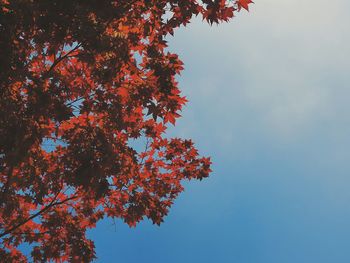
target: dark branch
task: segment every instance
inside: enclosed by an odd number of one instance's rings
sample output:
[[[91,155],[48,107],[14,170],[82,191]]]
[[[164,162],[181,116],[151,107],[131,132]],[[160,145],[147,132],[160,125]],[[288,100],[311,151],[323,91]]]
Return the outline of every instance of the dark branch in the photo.
[[[46,212],[51,208],[55,206],[63,204],[68,201],[74,199],[78,197],[79,196],[74,196],[70,197],[58,202],[55,202],[57,195],[56,196],[56,197],[45,207],[39,211],[23,221],[19,223],[7,230],[0,234],[0,238],[12,232],[25,224],[31,220]]]

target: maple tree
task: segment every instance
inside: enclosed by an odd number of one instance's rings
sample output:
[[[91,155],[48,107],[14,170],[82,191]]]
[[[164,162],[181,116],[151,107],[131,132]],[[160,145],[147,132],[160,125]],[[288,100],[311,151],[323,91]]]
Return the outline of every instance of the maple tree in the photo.
[[[94,243],[86,237],[86,230],[95,227],[97,221],[105,217],[120,218],[132,227],[144,218],[149,218],[156,224],[160,224],[174,200],[183,189],[181,183],[183,179],[202,179],[210,174],[210,158],[200,157],[191,140],[176,138],[168,139],[165,135],[168,123],[174,124],[187,98],[181,95],[175,78],[184,67],[178,56],[168,51],[166,37],[173,34],[175,29],[190,22],[192,17],[199,14],[211,24],[229,20],[241,8],[248,9],[249,0],[226,1],[222,0],[175,0],[171,1],[155,0],[110,1],[96,0],[85,1],[49,0],[0,0],[0,201],[0,262],[26,262],[30,259],[36,262],[90,262],[95,258]],[[20,244],[29,244],[31,255],[24,255],[19,248]],[[144,141],[146,146],[142,149],[137,145],[139,141]]]

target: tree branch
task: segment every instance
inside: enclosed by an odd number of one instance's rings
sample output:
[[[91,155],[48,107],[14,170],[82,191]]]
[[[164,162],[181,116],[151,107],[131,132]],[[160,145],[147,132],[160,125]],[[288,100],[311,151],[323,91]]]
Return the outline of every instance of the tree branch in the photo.
[[[68,201],[72,200],[78,197],[79,196],[74,196],[70,197],[58,202],[55,202],[56,199],[58,195],[56,195],[54,199],[45,207],[39,211],[23,221],[19,223],[7,230],[0,234],[0,238],[12,232],[25,224],[31,220],[44,213],[50,209],[51,208],[55,206],[63,204]]]
[[[64,55],[62,57],[61,55],[56,59],[55,60],[52,65],[51,65],[49,69],[45,74],[44,80],[48,74],[57,66],[60,62],[68,57],[69,57],[70,54],[75,51],[80,47],[83,45],[81,43],[79,44]]]

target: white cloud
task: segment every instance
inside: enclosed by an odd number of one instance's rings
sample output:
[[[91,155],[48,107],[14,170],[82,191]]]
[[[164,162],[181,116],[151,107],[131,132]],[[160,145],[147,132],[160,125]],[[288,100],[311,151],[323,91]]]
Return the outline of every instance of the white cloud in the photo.
[[[171,47],[180,53],[186,67],[184,74],[180,78],[182,87],[190,100],[184,122],[189,123],[195,130],[220,126],[215,130],[220,131],[223,145],[235,139],[237,133],[252,129],[258,129],[273,137],[277,136],[283,140],[293,139],[313,130],[316,126],[325,121],[337,122],[345,110],[350,110],[344,97],[350,95],[348,88],[350,81],[350,50],[348,46],[350,41],[350,18],[347,13],[350,6],[350,2],[343,0],[328,1],[324,0],[296,1],[289,0],[256,0],[249,14],[243,12],[230,23],[211,27],[198,20],[187,28],[179,31],[171,42]],[[203,118],[198,114],[205,114],[207,118]]]

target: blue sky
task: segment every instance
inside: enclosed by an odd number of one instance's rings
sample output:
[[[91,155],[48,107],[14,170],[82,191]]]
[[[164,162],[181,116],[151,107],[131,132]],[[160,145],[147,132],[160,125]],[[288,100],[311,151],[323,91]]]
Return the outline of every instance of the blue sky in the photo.
[[[102,221],[91,234],[97,248],[98,262],[207,263],[215,262],[224,263],[350,263],[350,119],[349,115],[350,77],[350,18],[348,14],[350,3],[346,0],[315,0],[305,1],[283,0],[256,0],[249,13],[243,12],[230,23],[211,27],[197,19],[187,27],[180,29],[170,41],[170,49],[178,53],[185,64],[185,70],[179,79],[182,90],[189,100],[176,127],[170,131],[171,135],[194,139],[202,154],[213,156],[213,171],[211,177],[201,182],[194,181],[186,184],[186,190],[177,200],[160,228],[146,221],[133,230],[118,220],[115,227],[110,221]]]

